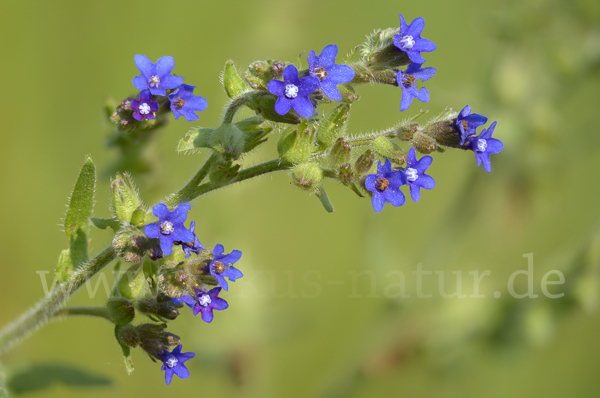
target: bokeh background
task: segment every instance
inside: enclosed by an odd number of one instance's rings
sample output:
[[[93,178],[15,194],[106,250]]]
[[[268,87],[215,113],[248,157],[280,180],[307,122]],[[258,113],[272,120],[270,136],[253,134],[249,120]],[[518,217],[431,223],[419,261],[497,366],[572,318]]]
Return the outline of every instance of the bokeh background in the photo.
[[[68,197],[85,155],[91,154],[100,172],[107,169],[117,156],[105,146],[110,127],[102,114],[107,96],[119,100],[133,93],[134,54],[175,56],[176,70],[210,102],[199,122],[203,126],[216,126],[226,97],[217,78],[227,58],[243,67],[257,59],[297,60],[298,54],[336,43],[344,55],[374,29],[398,26],[398,12],[410,20],[422,15],[427,22],[423,36],[436,42],[438,49],[425,57],[439,72],[428,84],[431,103],[414,103],[407,115],[399,113],[400,90],[389,87],[360,87],[361,100],[353,107],[349,131],[356,133],[383,129],[422,108],[434,115],[449,106],[459,111],[466,104],[499,123],[494,135],[506,144],[503,153],[492,157],[493,173],[476,168],[473,154],[452,150],[436,155],[429,174],[436,178],[437,188],[423,193],[420,202],[374,214],[369,201],[332,182],[324,185],[337,211],[327,215],[316,198],[294,187],[284,172],[200,197],[190,214],[202,243],[244,251],[240,267],[245,275],[226,295],[231,309],[215,314],[215,322],[207,325],[186,311],[170,327],[183,338],[184,350],[198,353],[188,364],[192,377],[165,386],[161,368],[138,350],[134,352],[135,372],[127,377],[111,326],[101,319],[75,318],[47,325],[2,358],[9,378],[38,364],[60,363],[112,382],[104,387],[66,386],[60,383],[27,394],[32,397],[87,397],[198,394],[226,397],[327,397],[420,396],[445,397],[590,397],[600,393],[600,318],[598,307],[600,134],[596,120],[600,102],[600,2],[595,0],[455,1],[171,1],[50,1],[4,0],[0,5],[0,73],[4,95],[0,99],[2,142],[0,149],[0,252],[0,324],[5,325],[44,295],[38,271],[52,271],[61,250],[68,244],[60,225]],[[152,151],[156,171],[137,180],[146,203],[153,203],[184,184],[207,154],[176,155],[175,145],[193,124],[180,119],[161,131]],[[526,253],[533,253],[535,299],[516,299],[507,294],[507,280],[514,271],[527,269]],[[492,271],[481,283],[482,298],[441,298],[436,271],[444,271],[446,292],[456,290],[455,271],[463,271],[463,294],[473,295],[471,271]],[[541,277],[551,269],[565,274],[565,283],[549,290],[566,295],[560,299],[546,299],[540,292]],[[108,179],[99,179],[95,216],[108,217]],[[276,136],[245,161],[250,164],[274,158]],[[433,298],[417,299],[414,274],[419,263],[427,272],[423,290]],[[92,253],[110,243],[110,232],[95,229],[90,245]],[[85,288],[71,299],[74,304],[104,303],[103,288],[91,301]],[[397,271],[405,273],[408,298],[394,297]],[[526,291],[525,277],[517,277],[517,291]]]

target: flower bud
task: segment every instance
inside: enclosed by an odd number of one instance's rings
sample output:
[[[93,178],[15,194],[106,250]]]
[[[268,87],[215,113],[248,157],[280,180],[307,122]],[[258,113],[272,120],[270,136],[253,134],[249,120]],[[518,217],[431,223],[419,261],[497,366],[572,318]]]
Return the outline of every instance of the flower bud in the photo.
[[[145,296],[149,289],[141,264],[134,264],[126,271],[121,275],[116,288],[113,294],[113,296],[126,299],[131,301],[135,301],[139,298]]]
[[[116,336],[119,342],[124,345],[130,347],[136,347],[140,344],[140,340],[135,326],[128,325],[121,327],[117,326],[116,330]]]
[[[340,181],[345,185],[347,185],[353,182],[354,178],[354,173],[352,169],[352,167],[349,163],[345,163],[340,166],[338,174]]]
[[[129,323],[134,319],[135,315],[135,310],[131,302],[125,299],[121,298],[116,298],[114,297],[108,300],[107,307],[109,314],[110,320],[117,325],[121,326],[125,325]]]
[[[160,355],[165,351],[169,351],[180,343],[180,337],[172,333],[165,331],[167,325],[147,324],[143,324],[138,326],[136,330],[139,339],[140,345],[151,357],[159,358]]]
[[[428,135],[434,139],[441,145],[458,148],[461,148],[460,141],[460,131],[456,129],[455,124],[451,121],[440,121],[431,124],[427,127],[426,132]]]
[[[317,133],[319,147],[323,149],[329,148],[336,140],[336,139],[342,135],[348,122],[350,105],[346,104],[342,104],[332,110],[320,121],[316,131]]]
[[[111,195],[110,208],[114,216],[120,221],[124,223],[130,223],[134,212],[142,206],[142,202],[130,176],[128,173],[119,174],[116,175],[115,179],[111,179]]]
[[[125,230],[120,230],[115,236],[112,244],[118,257],[125,259],[126,262],[136,263],[140,262],[146,251],[154,246],[154,242],[144,235],[134,235],[134,233],[139,232],[139,229],[127,229]]]
[[[174,304],[171,298],[164,296],[167,299],[163,301],[158,301],[157,298],[151,297],[147,297],[142,299],[137,302],[137,308],[140,312],[158,317],[162,321],[167,322],[167,321],[176,319],[180,312],[177,310],[178,306]]]
[[[369,173],[374,163],[375,159],[373,152],[369,148],[366,152],[359,156],[355,163],[355,168],[356,172],[359,176]]]
[[[279,79],[283,77],[284,66],[281,62],[277,61],[278,62],[273,63],[270,70],[272,75],[274,79]]]
[[[343,137],[339,137],[332,148],[330,153],[330,157],[332,161],[335,165],[349,162],[351,158],[351,146]]]
[[[256,61],[249,65],[246,75],[246,79],[252,88],[265,91],[270,80],[281,78],[286,65],[278,61],[267,60],[265,61]]]
[[[413,136],[418,130],[419,125],[417,123],[413,123],[406,126],[402,126],[397,129],[396,132],[398,138],[403,141],[411,141]]]
[[[277,148],[281,158],[295,164],[303,163],[309,160],[313,150],[315,149],[314,143],[315,139],[315,130],[308,126],[307,122],[303,122],[298,127],[290,129],[287,133],[282,134],[277,146]]]
[[[406,162],[406,155],[395,145],[385,137],[380,136],[375,139],[372,144],[374,151],[380,156],[389,159],[393,163],[397,164],[402,165]]]
[[[313,163],[306,163],[295,166],[292,172],[292,178],[295,185],[303,189],[309,190],[313,190],[319,186],[320,182],[323,178],[323,171],[317,164]]]
[[[426,135],[421,132],[418,132],[414,134],[412,142],[413,147],[419,152],[425,154],[431,153],[436,150],[438,146],[435,141]]]

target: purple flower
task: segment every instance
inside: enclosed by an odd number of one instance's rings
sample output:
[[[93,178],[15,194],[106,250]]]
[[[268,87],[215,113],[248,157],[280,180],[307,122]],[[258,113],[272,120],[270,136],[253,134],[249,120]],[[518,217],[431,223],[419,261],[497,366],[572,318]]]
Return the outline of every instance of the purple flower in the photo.
[[[310,75],[316,77],[320,83],[320,88],[327,97],[333,100],[340,101],[342,97],[336,85],[350,82],[354,77],[354,70],[350,67],[346,65],[341,65],[335,64],[335,59],[338,52],[338,47],[334,44],[330,44],[324,48],[318,58],[312,49],[307,59]]]
[[[413,98],[416,98],[423,102],[428,102],[430,98],[427,88],[417,89],[416,84],[416,80],[419,79],[425,81],[434,76],[436,72],[436,68],[431,67],[421,68],[421,64],[411,63],[405,71],[399,71],[397,75],[397,82],[402,91],[400,111],[406,111],[411,105]]]
[[[187,379],[189,376],[189,371],[184,364],[188,360],[195,357],[195,353],[190,352],[188,353],[181,353],[182,347],[180,343],[172,352],[166,351],[159,355],[159,356],[163,363],[161,370],[166,372],[165,375],[165,381],[168,386],[171,382],[174,374],[175,374],[182,379]]]
[[[407,25],[402,14],[399,14],[400,18],[400,33],[394,36],[394,45],[406,53],[412,62],[423,64],[426,60],[421,56],[421,52],[433,52],[437,47],[434,43],[429,40],[420,37],[425,25],[423,17],[415,18],[410,25]]]
[[[229,254],[223,255],[224,248],[221,244],[217,244],[213,250],[213,260],[209,266],[210,274],[214,276],[221,287],[227,291],[228,291],[228,284],[224,277],[226,277],[233,282],[237,279],[243,276],[242,272],[231,265],[236,262],[242,257],[242,252],[238,250],[234,250]]]
[[[319,81],[316,77],[310,76],[304,77],[300,80],[296,67],[292,65],[288,65],[283,72],[284,81],[276,80],[271,80],[268,84],[268,91],[273,94],[279,96],[275,104],[275,109],[278,114],[285,115],[293,107],[299,115],[307,118],[313,116],[314,108],[308,96],[313,92],[319,88]]]
[[[146,225],[144,231],[147,237],[152,238],[159,238],[162,251],[167,256],[172,253],[172,245],[176,242],[194,242],[196,238],[192,232],[185,228],[184,223],[187,217],[187,213],[190,209],[190,205],[182,204],[171,212],[165,204],[160,203],[153,208],[153,214],[160,219],[157,223]]]
[[[168,99],[170,100],[171,104],[170,108],[173,113],[176,120],[183,115],[187,121],[194,121],[199,119],[199,116],[193,112],[196,111],[204,111],[207,107],[207,100],[200,96],[191,95],[196,87],[196,86],[186,84],[182,84],[175,92],[169,94]]]
[[[377,213],[381,212],[386,202],[391,203],[394,207],[402,206],[405,202],[405,197],[399,188],[407,182],[404,172],[399,171],[393,172],[391,168],[391,162],[387,158],[383,166],[379,160],[376,174],[371,174],[366,177],[365,184],[366,188],[373,193],[372,198],[372,204],[374,209]]]
[[[461,111],[457,117],[454,121],[454,126],[460,133],[461,140],[459,145],[464,145],[465,139],[476,134],[476,128],[483,125],[487,122],[488,118],[479,114],[471,114],[471,109],[469,105],[466,105]]]
[[[228,302],[218,296],[221,290],[221,287],[215,287],[209,291],[201,290],[196,290],[195,303],[193,307],[193,311],[195,316],[199,313],[201,313],[202,320],[208,323],[211,323],[213,319],[213,310],[224,310],[228,308]]]
[[[419,201],[420,197],[420,189],[424,188],[429,190],[435,187],[435,182],[433,178],[425,174],[425,172],[429,167],[433,160],[431,156],[423,156],[418,162],[416,158],[416,153],[414,148],[410,148],[407,160],[407,167],[403,171],[406,177],[407,183],[410,189],[411,197],[415,203]]]
[[[195,221],[192,221],[190,225],[190,230],[194,236],[194,240],[189,242],[174,242],[177,244],[181,244],[183,250],[186,258],[190,257],[192,252],[198,255],[200,251],[206,249],[199,241],[194,231],[195,229]]]
[[[476,160],[478,168],[483,163],[484,168],[489,174],[491,171],[491,167],[490,154],[498,154],[503,148],[503,143],[497,139],[491,138],[497,123],[498,122],[493,122],[487,130],[485,129],[476,137],[467,137],[467,145],[473,150],[476,156]]]
[[[152,96],[149,90],[142,90],[139,95],[139,100],[135,99],[131,100],[131,109],[134,111],[133,116],[136,120],[141,121],[145,119],[150,120],[155,118],[155,114],[158,110],[159,106],[158,102],[152,101]]]
[[[139,54],[134,57],[135,65],[142,74],[133,78],[133,85],[139,90],[149,89],[152,94],[166,96],[166,89],[174,89],[181,85],[183,81],[182,77],[169,74],[175,68],[175,61],[173,57],[169,56],[162,56],[155,64],[150,61],[148,57]]]
[[[185,303],[188,307],[193,308],[193,307],[196,303],[195,299],[190,296],[189,294],[185,293],[185,294],[179,297],[172,297],[172,301],[176,304],[178,305],[182,303]]]

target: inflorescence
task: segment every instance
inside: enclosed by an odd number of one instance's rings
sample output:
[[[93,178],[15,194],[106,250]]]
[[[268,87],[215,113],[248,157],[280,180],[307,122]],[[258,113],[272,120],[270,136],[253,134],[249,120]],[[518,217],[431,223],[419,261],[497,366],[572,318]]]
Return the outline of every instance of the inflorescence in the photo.
[[[194,357],[194,353],[182,353],[179,337],[166,331],[166,323],[176,318],[185,304],[206,323],[213,322],[215,310],[223,311],[230,305],[218,295],[244,274],[235,266],[243,254],[238,249],[227,253],[221,243],[208,250],[197,238],[195,221],[186,227],[190,201],[204,192],[272,171],[289,170],[295,185],[316,195],[328,211],[334,211],[320,182],[325,178],[337,180],[360,196],[370,196],[374,212],[381,213],[386,202],[395,207],[402,206],[407,199],[401,189],[406,186],[414,203],[420,201],[421,189],[431,190],[437,182],[427,173],[434,159],[428,154],[454,148],[475,153],[476,164],[491,173],[490,155],[499,153],[503,148],[502,142],[492,137],[497,122],[477,132],[487,121],[487,117],[473,113],[468,105],[458,113],[449,108],[423,125],[414,122],[421,113],[380,132],[362,135],[346,134],[349,110],[359,97],[354,87],[365,83],[390,85],[401,89],[400,111],[407,111],[415,98],[425,103],[430,100],[429,90],[417,85],[434,77],[437,68],[422,66],[426,61],[421,54],[436,50],[436,44],[420,36],[425,26],[423,18],[416,18],[409,26],[400,14],[400,28],[376,31],[352,51],[344,62],[337,61],[338,47],[334,44],[327,45],[317,57],[314,50],[307,55],[308,68],[303,70],[288,62],[268,60],[253,62],[242,78],[231,61],[227,62],[222,78],[225,91],[231,99],[217,128],[195,128],[179,143],[178,152],[196,151],[206,147],[212,151],[209,159],[179,197],[171,197],[151,208],[143,204],[128,174],[119,174],[111,183],[113,212],[117,226],[113,245],[119,257],[133,264],[122,276],[108,304],[110,318],[116,325],[116,334],[128,364],[130,348],[140,346],[152,359],[161,361],[167,385],[174,374],[186,379],[189,374],[184,362]],[[132,134],[163,125],[169,112],[178,120],[182,115],[188,122],[200,119],[196,113],[207,108],[207,100],[193,94],[195,86],[184,84],[182,78],[171,73],[175,66],[173,57],[163,56],[154,64],[144,55],[135,55],[135,64],[141,74],[132,79],[138,94],[121,102],[110,117],[117,127],[116,145],[136,145]],[[280,132],[277,160],[243,170],[238,160],[264,142],[275,128]],[[255,116],[236,121],[233,116],[244,106],[255,112]],[[155,323],[132,323],[139,311]],[[318,111],[319,107],[334,102],[341,103],[325,114]],[[411,146],[407,152],[401,143]],[[425,154],[418,159],[416,151]],[[199,185],[207,177],[208,183]]]

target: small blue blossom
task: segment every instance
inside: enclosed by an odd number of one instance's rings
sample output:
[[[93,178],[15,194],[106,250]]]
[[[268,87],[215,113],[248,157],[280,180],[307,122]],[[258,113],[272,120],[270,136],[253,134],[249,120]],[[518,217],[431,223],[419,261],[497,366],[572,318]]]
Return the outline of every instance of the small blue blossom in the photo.
[[[335,59],[338,52],[338,47],[334,44],[330,44],[324,48],[318,58],[312,49],[307,58],[309,66],[309,71],[310,75],[316,77],[319,81],[319,87],[328,98],[337,101],[341,101],[342,97],[336,85],[350,82],[354,77],[355,72],[350,66],[335,64]]]
[[[424,188],[429,190],[435,187],[435,182],[433,178],[425,174],[425,172],[429,167],[433,160],[431,156],[424,156],[419,160],[416,159],[416,153],[414,148],[410,148],[407,160],[407,167],[402,170],[406,176],[407,184],[409,187],[412,199],[415,203],[419,201],[420,197],[420,189]]]
[[[200,289],[196,290],[195,301],[193,308],[193,312],[195,316],[201,313],[202,320],[208,323],[211,323],[214,317],[213,310],[224,310],[228,308],[228,302],[218,296],[221,290],[221,287],[216,287],[207,292],[207,291]]]
[[[236,279],[243,277],[243,273],[231,265],[235,263],[241,258],[242,252],[238,250],[233,250],[231,253],[224,255],[224,248],[221,244],[217,244],[213,250],[213,261],[210,263],[209,268],[210,274],[214,276],[219,284],[224,290],[228,291],[228,284],[225,277],[234,283]]]
[[[312,116],[314,112],[314,108],[308,96],[319,88],[319,81],[316,77],[310,76],[299,78],[298,71],[294,65],[288,65],[283,72],[284,81],[274,79],[269,82],[267,87],[269,92],[279,97],[275,104],[275,109],[278,114],[285,115],[293,107],[299,115],[307,118]]]
[[[400,186],[405,185],[407,181],[405,173],[400,171],[393,172],[391,168],[391,162],[387,158],[383,166],[379,160],[376,174],[371,174],[366,177],[365,183],[366,189],[372,192],[372,205],[374,210],[378,213],[382,211],[386,201],[396,207],[401,206],[405,203],[405,196],[400,190]]]
[[[166,89],[174,89],[180,86],[184,78],[170,74],[175,66],[175,61],[173,57],[169,56],[162,56],[155,64],[150,61],[148,57],[139,54],[134,56],[134,61],[136,66],[142,75],[133,78],[133,85],[139,90],[149,89],[153,95],[166,96]]]
[[[190,352],[188,353],[181,353],[182,345],[180,344],[171,352],[165,350],[162,354],[158,355],[163,362],[161,370],[166,372],[165,375],[165,381],[168,386],[171,382],[174,374],[175,374],[182,379],[187,379],[189,376],[189,371],[184,364],[187,361],[195,357],[195,353]]]
[[[190,257],[192,252],[198,255],[200,251],[206,249],[199,241],[194,231],[195,229],[195,221],[192,221],[190,225],[190,231],[194,236],[194,240],[189,242],[175,242],[176,244],[180,244],[185,254],[186,258]]]
[[[150,120],[155,118],[155,112],[157,112],[159,108],[158,102],[152,101],[152,96],[149,90],[142,90],[139,95],[139,100],[135,99],[131,100],[131,109],[134,111],[133,116],[136,120],[141,121],[145,119]]]
[[[485,116],[478,114],[471,114],[471,109],[469,105],[466,105],[461,111],[457,117],[454,121],[455,129],[459,131],[461,140],[459,145],[464,145],[465,141],[467,137],[472,136],[476,134],[476,128],[485,124],[489,120]]]
[[[491,138],[497,123],[498,122],[493,122],[487,130],[485,129],[481,132],[479,136],[467,138],[467,144],[474,152],[476,156],[476,160],[478,168],[482,162],[484,168],[489,174],[491,171],[491,166],[490,155],[499,153],[503,148],[503,144],[500,140]]]
[[[188,122],[197,120],[200,118],[194,111],[204,111],[207,107],[207,100],[200,96],[191,95],[196,87],[196,86],[186,84],[182,84],[179,88],[168,96],[168,98],[171,103],[170,107],[176,120],[183,115]]]
[[[194,298],[192,298],[189,294],[185,293],[185,294],[179,297],[172,297],[172,301],[177,305],[182,304],[180,303],[185,303],[188,307],[193,308],[196,302]]]
[[[406,52],[411,61],[415,63],[423,64],[426,60],[421,56],[421,52],[433,52],[437,47],[434,43],[427,39],[421,38],[421,34],[425,26],[424,19],[421,17],[414,19],[410,25],[407,25],[402,14],[399,14],[400,20],[400,33],[394,36],[394,45],[402,51]]]
[[[400,111],[407,111],[411,104],[414,97],[423,102],[428,102],[430,98],[428,91],[426,88],[417,89],[416,84],[416,80],[419,79],[425,81],[434,76],[436,72],[436,68],[432,67],[421,68],[421,64],[411,63],[405,71],[399,71],[397,75],[397,82],[402,91]]]
[[[187,213],[190,209],[190,205],[182,204],[171,212],[164,203],[160,203],[153,208],[153,214],[160,220],[156,223],[146,225],[144,231],[147,237],[160,239],[160,245],[163,253],[167,256],[172,253],[172,246],[177,242],[194,242],[196,238],[194,234],[185,227],[184,223],[187,217]]]

